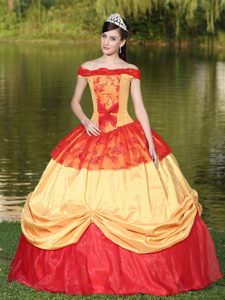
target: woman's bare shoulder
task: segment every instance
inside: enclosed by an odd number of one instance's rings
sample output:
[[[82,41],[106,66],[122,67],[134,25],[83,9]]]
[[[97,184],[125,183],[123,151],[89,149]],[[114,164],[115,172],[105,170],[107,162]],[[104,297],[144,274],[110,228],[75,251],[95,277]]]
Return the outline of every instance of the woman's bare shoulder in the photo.
[[[96,66],[97,68],[99,63],[98,59],[94,59],[94,60],[87,61],[82,64],[81,67],[91,70],[96,69]]]
[[[121,65],[122,68],[132,68],[138,70],[138,67],[136,65],[128,63],[128,62],[123,61]]]
[[[138,70],[139,69],[136,65],[132,64],[128,64],[128,67],[131,68]]]

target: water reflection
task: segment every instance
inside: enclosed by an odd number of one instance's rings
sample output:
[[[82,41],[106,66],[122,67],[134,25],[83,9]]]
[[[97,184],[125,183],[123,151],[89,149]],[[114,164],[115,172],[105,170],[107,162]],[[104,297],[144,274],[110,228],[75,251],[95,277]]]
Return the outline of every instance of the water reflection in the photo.
[[[172,148],[182,170],[189,183],[198,191],[199,197],[204,209],[203,216],[209,226],[215,228],[224,228],[225,174],[225,89],[224,85],[225,65],[225,52],[214,54],[193,49],[179,52],[171,49],[157,49],[134,47],[130,47],[129,60],[139,66],[142,72],[142,88],[145,105],[149,114],[152,127],[167,141]],[[58,141],[74,127],[80,123],[73,115],[70,108],[70,103],[76,79],[77,69],[81,62],[99,56],[98,47],[48,45],[16,45],[2,44],[0,50],[0,218],[14,219],[19,217],[26,195],[33,190],[50,158],[49,153]],[[85,112],[91,117],[92,109],[89,90],[82,101]],[[131,100],[129,106],[130,114],[135,117]]]
[[[24,205],[25,201],[25,197],[14,197],[0,196],[0,220],[8,219],[13,220],[19,220],[20,215],[22,210],[22,206]]]

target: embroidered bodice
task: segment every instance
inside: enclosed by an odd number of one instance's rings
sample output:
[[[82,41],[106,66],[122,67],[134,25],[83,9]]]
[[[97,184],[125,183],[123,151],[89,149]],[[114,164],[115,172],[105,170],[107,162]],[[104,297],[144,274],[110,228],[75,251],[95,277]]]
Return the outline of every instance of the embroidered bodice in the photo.
[[[87,78],[91,92],[93,104],[93,114],[91,119],[96,121],[101,131],[106,132],[110,131],[120,126],[130,123],[134,121],[130,116],[127,110],[127,106],[130,87],[131,80],[134,78],[139,79],[141,78],[140,70],[132,68],[109,69],[105,68],[100,68],[93,70],[86,69],[80,66],[78,70],[78,76],[81,76]]]

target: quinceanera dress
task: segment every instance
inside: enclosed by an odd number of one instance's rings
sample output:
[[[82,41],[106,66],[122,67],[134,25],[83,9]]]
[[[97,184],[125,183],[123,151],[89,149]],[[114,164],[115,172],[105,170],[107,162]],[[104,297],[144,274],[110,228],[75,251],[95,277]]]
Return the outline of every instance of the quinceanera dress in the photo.
[[[126,295],[141,293],[156,295],[171,295],[190,290],[201,289],[222,277],[217,259],[213,242],[206,226],[201,217],[202,208],[196,191],[190,187],[181,171],[169,145],[152,128],[151,130],[159,161],[158,169],[155,166],[148,151],[148,143],[140,122],[131,118],[127,110],[127,104],[131,80],[140,78],[140,70],[131,68],[112,69],[102,68],[95,70],[89,70],[79,66],[78,75],[87,78],[92,93],[93,109],[92,120],[96,121],[102,132],[97,136],[89,136],[82,123],[76,127],[58,143],[51,153],[51,158],[34,191],[29,194],[23,209],[21,219],[22,232],[16,254],[12,262],[8,280],[14,280],[39,290],[70,294],[85,295],[96,293]]]

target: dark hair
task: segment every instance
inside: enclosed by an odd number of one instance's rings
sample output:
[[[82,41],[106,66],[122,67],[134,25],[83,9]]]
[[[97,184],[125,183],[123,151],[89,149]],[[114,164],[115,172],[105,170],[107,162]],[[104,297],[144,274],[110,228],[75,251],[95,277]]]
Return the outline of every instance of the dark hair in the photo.
[[[128,30],[129,31],[127,31],[123,29],[117,25],[113,23],[105,21],[102,28],[102,33],[112,30],[119,29],[120,35],[122,40],[128,38],[130,30],[129,24],[123,19],[123,21],[125,24]],[[125,61],[127,60],[126,51],[126,42],[121,48],[121,53],[119,53],[119,57]]]

